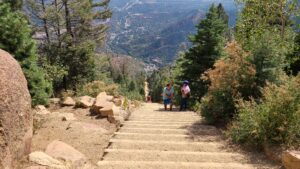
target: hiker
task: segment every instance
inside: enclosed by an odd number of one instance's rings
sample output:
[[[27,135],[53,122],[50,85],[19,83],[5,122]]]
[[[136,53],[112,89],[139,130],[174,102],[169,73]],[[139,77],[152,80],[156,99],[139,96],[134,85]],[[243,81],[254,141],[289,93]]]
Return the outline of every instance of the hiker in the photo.
[[[188,100],[190,96],[190,92],[191,92],[189,85],[189,81],[185,80],[183,83],[182,87],[181,88],[181,98],[180,111],[186,110],[188,106]]]
[[[150,95],[148,95],[146,100],[147,102],[148,103],[152,103],[152,99]]]
[[[163,97],[164,107],[166,111],[167,109],[167,105],[170,105],[170,111],[172,111],[173,104],[174,90],[174,89],[170,83],[169,82],[163,90]]]

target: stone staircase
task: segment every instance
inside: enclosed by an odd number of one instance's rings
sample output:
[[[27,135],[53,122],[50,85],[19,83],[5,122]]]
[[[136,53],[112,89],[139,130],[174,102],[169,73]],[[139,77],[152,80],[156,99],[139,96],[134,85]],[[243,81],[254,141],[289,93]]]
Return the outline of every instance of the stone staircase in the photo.
[[[100,168],[111,169],[243,169],[266,168],[276,168],[276,166],[269,164],[262,158],[256,155],[243,153],[232,148],[223,140],[220,132],[215,127],[204,124],[199,116],[192,112],[160,111],[161,105],[157,104],[145,104],[142,109],[133,113],[129,120],[125,122],[121,128],[110,141],[109,147],[105,150],[105,154],[102,160],[97,163]]]

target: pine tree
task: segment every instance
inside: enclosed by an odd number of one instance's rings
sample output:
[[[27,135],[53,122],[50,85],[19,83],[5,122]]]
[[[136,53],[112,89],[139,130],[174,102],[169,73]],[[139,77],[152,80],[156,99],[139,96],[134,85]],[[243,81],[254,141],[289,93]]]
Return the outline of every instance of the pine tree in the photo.
[[[293,15],[294,5],[292,5],[293,1],[276,0],[272,1],[248,0],[240,0],[245,3],[237,24],[237,31],[236,36],[239,43],[243,46],[244,50],[251,52],[251,56],[249,58],[256,67],[256,84],[261,87],[265,85],[267,81],[278,84],[281,82],[280,77],[285,72],[283,71],[289,64],[287,58],[288,54],[293,50],[293,40],[295,36],[291,26],[289,18]]]
[[[296,36],[294,41],[295,45],[293,51],[289,56],[288,59],[289,59],[291,64],[289,66],[287,69],[288,73],[290,73],[295,76],[300,72],[300,33],[298,32]]]
[[[201,80],[201,76],[207,69],[212,68],[215,61],[223,55],[223,49],[225,45],[225,38],[224,38],[227,27],[225,23],[228,21],[223,20],[225,15],[224,13],[222,14],[218,13],[218,11],[225,11],[220,9],[213,4],[206,15],[206,18],[201,21],[197,27],[198,30],[196,35],[190,37],[190,41],[191,41],[193,45],[177,62],[177,69],[180,69],[177,74],[176,81],[189,80],[191,83],[192,95],[196,100],[200,101],[201,97],[206,93],[207,89],[207,84]],[[221,7],[221,5],[218,6]]]
[[[48,99],[51,92],[51,87],[49,83],[45,80],[43,71],[38,67],[37,62],[36,47],[35,43],[31,37],[31,30],[25,18],[21,13],[17,12],[13,12],[8,4],[0,4],[0,48],[5,50],[12,54],[19,62],[23,70],[28,82],[28,86],[32,97],[32,105],[41,104],[47,104]]]
[[[130,91],[134,91],[136,87],[135,86],[134,80],[133,82],[132,80],[129,84],[128,89],[129,93]]]
[[[23,4],[23,0],[3,0],[4,3],[8,3],[10,6],[12,8],[10,9],[14,11],[22,9]]]
[[[222,4],[220,3],[217,8],[218,17],[223,20],[226,25],[230,24],[229,23],[229,17],[224,8]]]
[[[37,31],[46,34],[43,39],[44,43],[41,43],[40,52],[42,57],[46,58],[46,67],[50,67],[47,65],[55,65],[54,69],[61,69],[61,72],[67,72],[62,74],[63,78],[59,75],[53,83],[56,91],[63,89],[74,89],[86,83],[95,79],[95,64],[94,62],[96,57],[95,52],[97,48],[101,46],[105,39],[105,34],[108,26],[102,22],[111,17],[111,12],[108,7],[110,0],[105,0],[94,2],[90,0],[26,0],[29,13]],[[47,73],[51,74],[56,72],[51,70]],[[49,76],[55,77],[53,74]]]

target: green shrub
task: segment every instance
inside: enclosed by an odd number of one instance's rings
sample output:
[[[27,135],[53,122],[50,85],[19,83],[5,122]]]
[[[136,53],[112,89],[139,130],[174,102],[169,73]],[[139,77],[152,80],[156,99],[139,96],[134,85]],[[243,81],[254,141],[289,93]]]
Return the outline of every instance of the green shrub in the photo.
[[[110,85],[103,83],[105,82],[99,81],[92,81],[94,82],[87,83],[87,84],[83,86],[78,89],[77,94],[78,96],[82,96],[87,95],[92,97],[96,97],[100,92],[104,92],[104,90],[107,94],[115,96],[118,96],[118,85],[114,84],[108,84]]]
[[[9,6],[9,4],[4,3],[0,3],[0,48],[12,54],[15,59],[19,62],[21,66],[25,76],[28,82],[28,86],[32,99],[32,106],[40,104],[47,105],[49,97],[52,93],[52,87],[50,83],[46,80],[44,71],[38,66],[37,60],[38,60],[35,41],[32,38],[32,31],[25,17],[22,13],[17,11],[13,11]]]
[[[124,110],[128,110],[129,108],[129,101],[127,97],[126,98],[125,96],[124,101],[122,105],[122,107]]]
[[[207,94],[202,100],[200,108],[201,114],[206,118],[207,122],[212,123],[226,123],[230,121],[235,115],[236,109],[235,105],[235,101],[239,98],[248,98],[250,97],[255,86],[254,82],[255,80],[255,69],[253,65],[249,63],[246,59],[248,54],[243,51],[235,42],[229,44],[226,49],[226,53],[228,54],[228,58],[223,58],[217,61],[214,66],[214,69],[209,70],[203,75],[203,79],[210,83]]]
[[[140,100],[138,101],[144,100],[144,95],[143,95],[138,91],[126,91],[128,90],[124,88],[119,90],[120,95],[125,96],[129,99],[132,100]]]
[[[260,104],[256,103],[254,100],[250,101],[240,101],[238,105],[239,106],[238,111],[239,115],[236,122],[233,122],[230,128],[229,135],[232,137],[233,141],[247,145],[259,147],[261,148],[264,144],[280,145],[286,148],[300,148],[300,90],[299,92],[300,85],[300,76],[299,76],[292,78],[284,77],[285,83],[281,85],[277,85],[269,83],[262,91],[263,95],[263,98]]]

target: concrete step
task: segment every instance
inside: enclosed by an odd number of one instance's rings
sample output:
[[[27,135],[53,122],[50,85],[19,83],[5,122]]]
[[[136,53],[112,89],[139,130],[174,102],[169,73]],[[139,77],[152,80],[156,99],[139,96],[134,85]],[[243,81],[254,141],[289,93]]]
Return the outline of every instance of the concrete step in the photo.
[[[133,120],[137,120],[152,121],[171,121],[186,122],[192,122],[200,120],[200,118],[143,118],[131,117],[128,119]]]
[[[103,168],[108,169],[268,169],[267,167],[263,167],[260,165],[252,164],[232,163],[221,163],[205,162],[201,163],[197,162],[179,162],[181,161],[175,162],[163,162],[157,161],[159,162],[147,161],[100,161],[99,160],[98,165],[101,169]]]
[[[129,121],[141,121],[148,122],[146,121],[157,122],[184,122],[192,124],[193,123],[199,122],[200,119],[196,118],[198,119],[177,119],[173,118],[165,119],[158,119],[160,118],[155,119],[143,118],[145,119],[135,118],[131,118],[130,116]]]
[[[123,126],[119,131],[120,132],[138,133],[142,133],[157,134],[177,134],[194,135],[218,135],[221,133],[216,129],[196,128],[182,129],[172,129],[154,128],[132,128]]]
[[[116,161],[114,160],[123,161],[169,161],[192,162],[207,162],[230,163],[250,163],[251,161],[252,160],[248,159],[243,155],[235,153],[212,152],[204,152],[182,151],[171,151],[149,150],[139,150],[117,149],[106,149],[104,153],[108,153],[104,156],[104,160],[109,161]]]
[[[109,148],[105,150],[103,160],[98,162],[99,169],[105,168],[106,169],[255,169],[266,169],[278,167],[269,165],[263,158],[247,154],[238,153],[229,147],[222,138],[220,131],[214,127],[206,125],[203,119],[195,113],[191,112],[178,112],[160,111],[163,105],[155,104],[144,104],[143,109],[133,112],[129,120],[124,122],[121,128],[110,141]]]
[[[194,112],[189,111],[189,112],[172,111],[168,111],[160,112],[161,111],[155,112],[157,111],[151,111],[150,109],[150,112],[145,112],[147,111],[142,112],[138,111],[133,112],[132,115],[147,116],[151,116],[155,115],[162,116],[175,115],[173,116],[178,115],[184,116],[193,115],[200,115]]]
[[[173,129],[181,129],[198,128],[212,130],[217,130],[216,127],[207,125],[197,124],[179,124],[137,124],[129,123],[125,123],[124,122],[123,127],[136,128],[150,128]]]
[[[203,122],[199,120],[195,122],[191,123],[192,122],[184,122],[168,121],[154,121],[138,120],[128,120],[130,121],[125,121],[124,124],[146,124],[161,125],[193,125],[202,124]]]
[[[190,151],[211,152],[217,152],[221,151],[225,152],[225,145],[217,142],[191,142],[187,141],[183,142],[169,141],[146,141],[118,139],[111,139],[110,142],[110,148],[113,149],[127,149],[146,150],[150,150],[171,151]]]
[[[198,115],[156,115],[150,114],[152,115],[131,115],[131,117],[136,118],[179,118],[177,119],[182,118],[202,118]]]
[[[180,134],[157,134],[139,133],[128,133],[116,132],[114,138],[115,139],[123,139],[132,140],[151,141],[191,141],[191,142],[195,141],[210,142],[214,141],[214,142],[218,141],[222,141],[222,138],[219,136],[204,136],[206,137],[199,136],[195,136]]]

